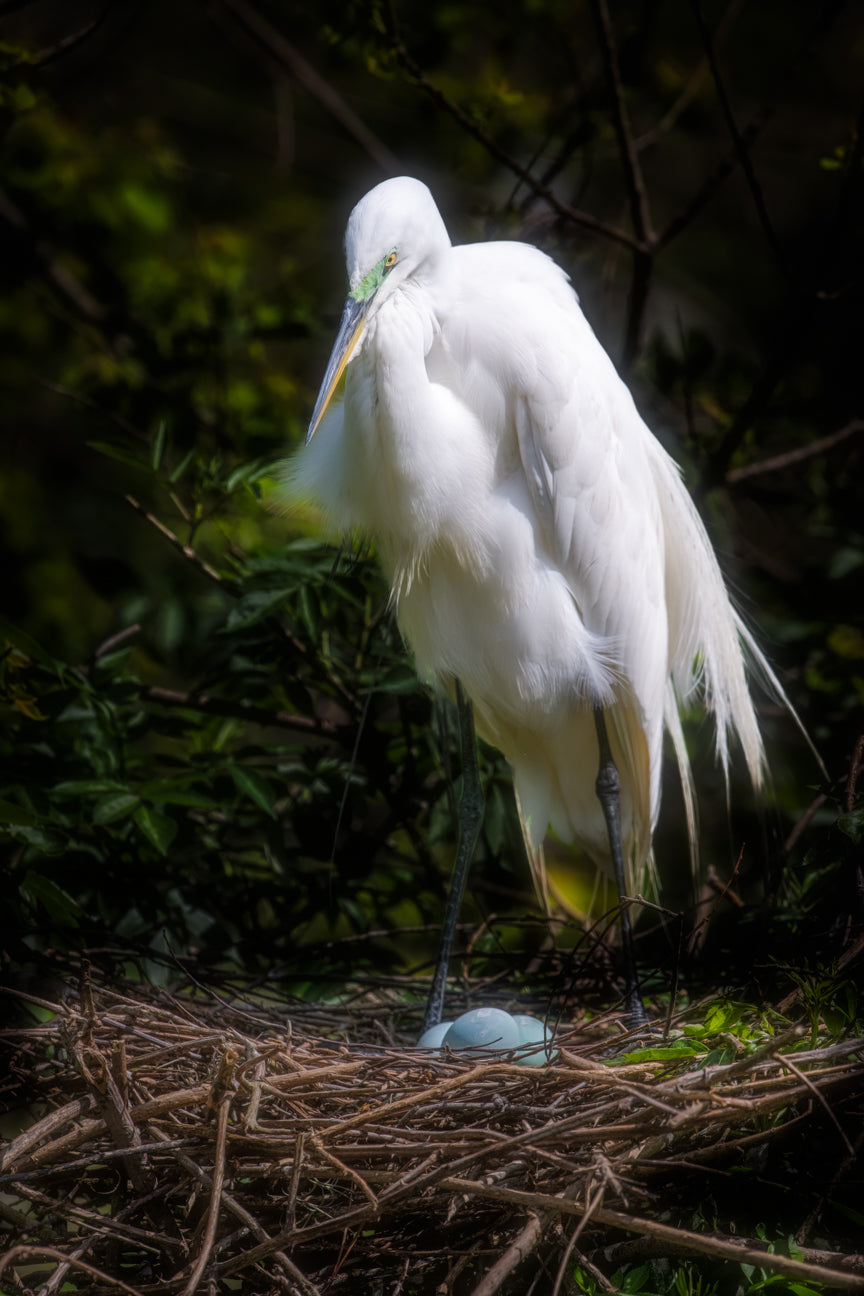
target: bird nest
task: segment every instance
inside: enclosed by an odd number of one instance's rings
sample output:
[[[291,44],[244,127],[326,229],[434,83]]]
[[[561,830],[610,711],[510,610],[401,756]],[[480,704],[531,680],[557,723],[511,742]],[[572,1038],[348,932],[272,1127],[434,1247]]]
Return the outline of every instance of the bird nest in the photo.
[[[418,1293],[563,1293],[618,1290],[609,1276],[633,1263],[754,1266],[802,1291],[810,1282],[864,1290],[864,1260],[851,1245],[825,1249],[817,1225],[849,1179],[855,1153],[846,1130],[861,1104],[864,1040],[852,1039],[817,1049],[802,1048],[800,1027],[769,1034],[747,1055],[738,1036],[739,1057],[712,1064],[710,1052],[687,1054],[686,1039],[634,1042],[595,1027],[558,1028],[554,1064],[530,1069],[502,1057],[483,1059],[338,1040],[341,1035],[370,1036],[369,1022],[388,1013],[386,990],[341,1008],[305,1010],[135,987],[95,987],[86,976],[44,1024],[3,1032],[13,1060],[6,1096],[27,1104],[29,1127],[4,1146],[0,1165],[0,1221],[10,1237],[0,1264],[0,1291],[158,1293],[361,1293],[366,1296]],[[805,1245],[777,1245],[768,1238],[736,1235],[719,1188],[731,1184],[741,1209],[749,1173],[764,1201],[771,1178],[766,1156],[806,1148],[808,1136],[822,1147],[819,1188],[792,1198]]]

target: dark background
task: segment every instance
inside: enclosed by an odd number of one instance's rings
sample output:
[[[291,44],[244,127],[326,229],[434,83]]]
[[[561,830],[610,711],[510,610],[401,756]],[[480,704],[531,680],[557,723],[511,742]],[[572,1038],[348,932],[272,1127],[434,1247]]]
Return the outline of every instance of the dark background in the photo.
[[[341,230],[355,200],[387,174],[412,173],[430,184],[456,241],[511,237],[539,244],[569,270],[592,324],[633,387],[642,413],[685,470],[737,597],[828,767],[826,782],[791,720],[766,698],[761,708],[774,784],[763,816],[736,777],[729,802],[711,759],[711,729],[692,720],[704,861],[725,884],[737,859],[735,899],[715,902],[699,959],[680,954],[686,986],[725,985],[758,997],[791,972],[834,991],[860,909],[855,886],[863,819],[855,809],[853,756],[862,725],[861,321],[862,299],[861,7],[852,4],[625,2],[411,5],[27,1],[0,4],[0,335],[0,561],[3,573],[2,750],[3,955],[28,969],[81,949],[152,977],[176,975],[175,959],[216,975],[266,978],[315,995],[350,976],[402,977],[429,958],[453,847],[452,720],[417,687],[387,609],[386,591],[362,543],[338,556],[319,542],[315,518],[279,512],[277,461],[301,444],[344,294]],[[504,763],[484,753],[489,805],[466,920],[491,920],[474,944],[480,970],[518,972],[541,942]],[[671,775],[656,850],[665,903],[694,919],[681,808]],[[677,941],[643,924],[640,957],[667,989]],[[585,993],[610,1001],[603,968],[586,977]]]

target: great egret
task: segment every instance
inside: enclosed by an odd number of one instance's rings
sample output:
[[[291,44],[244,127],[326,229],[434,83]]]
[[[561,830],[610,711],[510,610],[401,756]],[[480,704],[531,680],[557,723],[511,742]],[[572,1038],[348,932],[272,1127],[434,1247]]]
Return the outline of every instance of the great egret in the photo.
[[[628,971],[627,1003],[634,1016],[641,1015],[625,896],[648,863],[660,802],[661,749],[665,725],[677,755],[691,840],[695,847],[694,788],[679,715],[679,704],[698,690],[715,721],[717,757],[726,771],[729,734],[737,734],[755,790],[763,783],[764,751],[746,679],[745,651],[782,698],[780,686],[730,603],[710,541],[675,465],[643,422],[623,381],[591,330],[564,272],[537,248],[510,241],[453,246],[430,191],[414,178],[383,181],[350,214],[345,240],[349,293],[304,448],[292,463],[292,495],[315,500],[336,531],[372,535],[390,583],[399,626],[413,651],[419,673],[458,700],[464,749],[460,842],[427,1025],[440,1020],[449,950],[482,809],[471,708],[480,734],[505,754],[511,766],[526,846],[540,898],[548,898],[542,846],[549,825],[563,842],[575,842],[619,887]],[[346,365],[344,401],[329,404]]]

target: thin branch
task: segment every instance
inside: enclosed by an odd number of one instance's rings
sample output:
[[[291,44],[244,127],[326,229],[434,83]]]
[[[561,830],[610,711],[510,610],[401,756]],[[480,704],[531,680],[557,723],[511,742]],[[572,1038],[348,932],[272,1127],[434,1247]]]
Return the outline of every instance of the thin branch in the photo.
[[[379,167],[388,176],[400,174],[403,168],[398,159],[366,125],[331,85],[303,58],[289,41],[266,19],[244,0],[219,0],[220,5],[254,42],[286,70],[299,86],[322,105]]]
[[[40,377],[36,379],[39,385],[94,412],[103,418],[114,423],[125,432],[145,446],[150,446],[150,437],[116,412],[101,407],[98,403],[82,393],[73,390],[57,382]]]
[[[844,811],[849,814],[853,810],[858,781],[864,762],[864,734],[859,734],[855,746],[846,785],[844,800]]]
[[[795,823],[791,831],[783,844],[782,851],[784,855],[788,855],[810,822],[816,814],[828,800],[827,794],[820,793],[811,803]]]
[[[470,1296],[495,1296],[515,1268],[535,1249],[541,1239],[544,1227],[544,1218],[533,1213],[520,1232],[471,1292]]]
[[[75,312],[89,324],[103,325],[108,311],[56,257],[53,249],[34,234],[25,216],[4,191],[0,190],[0,218],[17,234],[27,240],[32,257],[50,284]]]
[[[607,0],[590,0],[606,69],[613,120],[630,208],[631,219],[639,246],[634,252],[628,301],[626,329],[622,360],[625,371],[631,367],[639,351],[641,328],[647,304],[653,267],[653,250],[656,245],[656,237],[652,228],[648,198],[638,153],[634,144],[620,71],[616,44]]]
[[[224,1184],[228,1121],[234,1091],[230,1090],[221,1097],[218,1108],[214,1159],[215,1159],[205,1232],[198,1258],[182,1296],[193,1296],[209,1263],[215,1240]]]
[[[599,1290],[604,1292],[617,1293],[620,1289],[614,1286],[600,1269],[589,1260],[587,1256],[576,1247],[571,1250],[578,1261],[578,1265],[593,1277]],[[605,1253],[608,1254],[608,1248]]]
[[[709,61],[703,57],[695,68],[679,96],[659,121],[648,131],[634,140],[634,148],[640,152],[653,146],[676,125],[679,119],[698,95],[710,71]],[[731,0],[715,31],[714,38],[714,47],[716,52],[720,51],[745,0]]]
[[[813,323],[812,311],[808,312],[802,299],[796,297],[787,312],[764,367],[728,429],[717,446],[707,457],[704,468],[703,481],[706,490],[724,482],[728,465],[762,410],[767,404],[786,373],[796,364]]]
[[[764,234],[782,272],[786,275],[787,269],[784,256],[778,242],[768,213],[763,194],[755,173],[748,148],[738,128],[717,60],[715,44],[702,12],[700,0],[689,0],[703,43],[721,109],[734,145],[736,155],[749,187]]]
[[[241,598],[242,590],[235,582],[222,576],[213,568],[189,545],[184,542],[164,523],[149,511],[134,497],[127,494],[125,500],[199,571],[233,598]],[[324,677],[355,714],[359,709],[359,702],[347,689],[334,672],[320,663]],[[304,658],[309,658],[308,648],[274,617],[265,618],[280,635],[284,637],[294,650]],[[301,723],[293,723],[288,727],[318,730],[317,722]],[[181,705],[168,696],[164,699],[166,705]],[[284,718],[287,713],[278,713]]]
[[[855,1152],[852,1144],[842,1127],[824,1095],[788,1056],[778,1054],[778,1060],[786,1067],[802,1082],[808,1087],[821,1105],[836,1129],[846,1148],[849,1155],[854,1156]]]
[[[135,637],[141,632],[140,624],[133,624],[110,636],[95,648],[91,656],[91,664],[95,662],[126,644],[129,640]]]
[[[269,1236],[256,1218],[227,1191],[223,1189],[222,1200],[227,1210],[241,1222],[259,1242],[269,1241]],[[289,1257],[282,1251],[276,1250],[273,1254],[274,1260],[283,1267],[286,1273],[301,1289],[305,1296],[321,1296],[319,1289],[309,1280]],[[181,1153],[174,1153],[176,1160],[209,1192],[212,1187],[212,1177],[191,1158]],[[164,1145],[168,1149],[172,1144],[162,1132],[157,1129],[153,1132],[165,1140]]]
[[[605,1176],[586,1206],[585,1211],[571,1235],[561,1259],[552,1292],[552,1296],[558,1296],[563,1284],[570,1257],[583,1231],[602,1203],[608,1180]],[[586,1199],[588,1190],[586,1186]]]
[[[56,59],[69,52],[85,40],[105,22],[110,6],[107,0],[103,4],[99,13],[88,23],[81,28],[65,36],[53,45],[37,51],[34,56],[35,63],[39,66],[45,66]]]
[[[226,581],[220,574],[200,557],[195,550],[185,543],[161,521],[151,513],[136,499],[128,493],[125,497],[128,504],[159,532],[191,563],[210,580],[228,592],[234,592],[231,581]]]
[[[275,727],[344,741],[345,729],[334,722],[283,711],[272,712],[247,702],[219,698],[203,693],[186,693],[157,686],[145,686],[140,689],[138,696],[144,701],[149,701],[162,706],[184,709],[217,716],[240,719],[266,727]]]
[[[12,1248],[0,1257],[0,1276],[11,1264],[31,1263],[43,1258],[54,1259],[61,1263],[85,1273],[107,1285],[125,1293],[129,1296],[141,1296],[139,1289],[133,1288],[118,1278],[94,1267],[75,1256],[71,1256],[56,1248],[44,1246],[21,1245]]]
[[[170,1186],[164,1186],[143,1198],[139,1197],[112,1215],[106,1216],[76,1205],[65,1196],[58,1198],[16,1181],[14,1193],[85,1230],[88,1234],[81,1249],[74,1253],[79,1258],[100,1239],[111,1238],[122,1241],[138,1242],[157,1251],[182,1252],[187,1248],[182,1238],[141,1228],[125,1222],[126,1217],[139,1213],[141,1204],[155,1199],[170,1191]],[[66,1266],[61,1266],[45,1285],[45,1292],[52,1290],[62,1282]],[[32,1218],[26,1222],[32,1226]]]
[[[835,1193],[838,1185],[858,1162],[858,1158],[864,1145],[864,1127],[858,1135],[851,1155],[844,1159],[833,1175],[829,1183],[825,1185],[819,1198],[813,1205],[806,1219],[799,1229],[796,1235],[796,1241],[803,1247],[812,1230],[821,1218],[827,1201],[836,1201]]]
[[[35,1169],[22,1171],[14,1171],[0,1175],[0,1185],[15,1184],[36,1181],[69,1171],[82,1170],[92,1164],[92,1156],[53,1165],[41,1166]],[[153,1151],[162,1149],[163,1144],[143,1143],[135,1147],[104,1149],[99,1152],[100,1161],[110,1161],[135,1156],[144,1156]],[[201,1141],[196,1137],[187,1137],[173,1140],[166,1146],[175,1147],[194,1146]],[[105,1122],[90,1122],[101,1125]],[[87,1133],[93,1134],[92,1127]],[[14,1163],[10,1158],[10,1165]],[[14,1159],[19,1160],[20,1156]]]
[[[683,210],[677,216],[672,218],[663,230],[657,235],[657,249],[662,250],[688,227],[708,204],[723,184],[737,169],[740,164],[740,153],[734,149],[723,157],[714,172],[694,195]],[[750,150],[761,132],[773,115],[769,109],[762,109],[741,134],[741,148],[745,151]]]
[[[325,1148],[322,1140],[312,1133],[309,1140],[311,1148],[330,1166],[342,1172],[358,1187],[369,1202],[376,1214],[379,1209],[378,1199],[364,1178],[359,1173],[348,1166]]]
[[[610,1209],[600,1208],[593,1213],[596,1222],[659,1240],[688,1252],[753,1265],[802,1281],[813,1281],[848,1290],[864,1291],[864,1278],[859,1274],[831,1266],[835,1262],[841,1265],[846,1257],[840,1253],[822,1252],[826,1257],[825,1265],[800,1261],[764,1250],[749,1239],[704,1235]],[[527,1192],[459,1179],[443,1179],[440,1184],[453,1192],[552,1210],[569,1215],[583,1215],[585,1207],[548,1194]]]
[[[855,418],[838,431],[820,438],[808,444],[758,462],[728,471],[725,480],[730,484],[755,476],[783,470],[793,464],[802,462],[832,448],[857,432],[864,430],[864,420]]]
[[[622,1264],[656,1257],[666,1259],[679,1256],[684,1257],[693,1254],[689,1247],[664,1238],[656,1238],[643,1235],[636,1239],[628,1239],[603,1248],[603,1257],[613,1269]],[[817,1266],[840,1259],[844,1267],[843,1271],[852,1277],[862,1272],[861,1257],[846,1255],[840,1256],[829,1251],[801,1246],[801,1254],[805,1261]],[[860,1276],[857,1281],[846,1285],[861,1291]],[[741,1238],[742,1243],[758,1246],[757,1240]],[[826,1283],[827,1275],[815,1281]]]
[[[647,194],[638,154],[635,148],[626,105],[615,40],[608,8],[607,0],[590,0],[598,32],[607,74],[614,125],[629,199],[631,218],[640,247],[650,249],[655,241],[652,229]]]

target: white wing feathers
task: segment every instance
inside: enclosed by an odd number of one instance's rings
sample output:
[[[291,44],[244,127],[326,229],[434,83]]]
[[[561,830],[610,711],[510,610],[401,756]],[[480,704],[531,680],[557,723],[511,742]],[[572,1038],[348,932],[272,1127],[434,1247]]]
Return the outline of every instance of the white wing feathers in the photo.
[[[659,801],[660,734],[651,732],[647,718],[662,716],[679,765],[692,854],[696,856],[696,799],[678,706],[697,692],[715,721],[717,759],[727,773],[731,735],[738,737],[754,788],[760,789],[765,775],[764,750],[748,686],[745,655],[774,694],[792,711],[777,679],[731,604],[709,537],[675,465],[638,415],[628,392],[571,297],[567,309],[548,326],[569,333],[569,399],[543,399],[544,386],[535,373],[514,407],[519,454],[538,522],[591,631],[620,645],[621,702],[609,714],[613,748],[630,786],[634,819],[630,833],[631,863],[638,868],[646,862]],[[565,376],[545,371],[545,390]],[[546,337],[544,355],[555,354]]]

